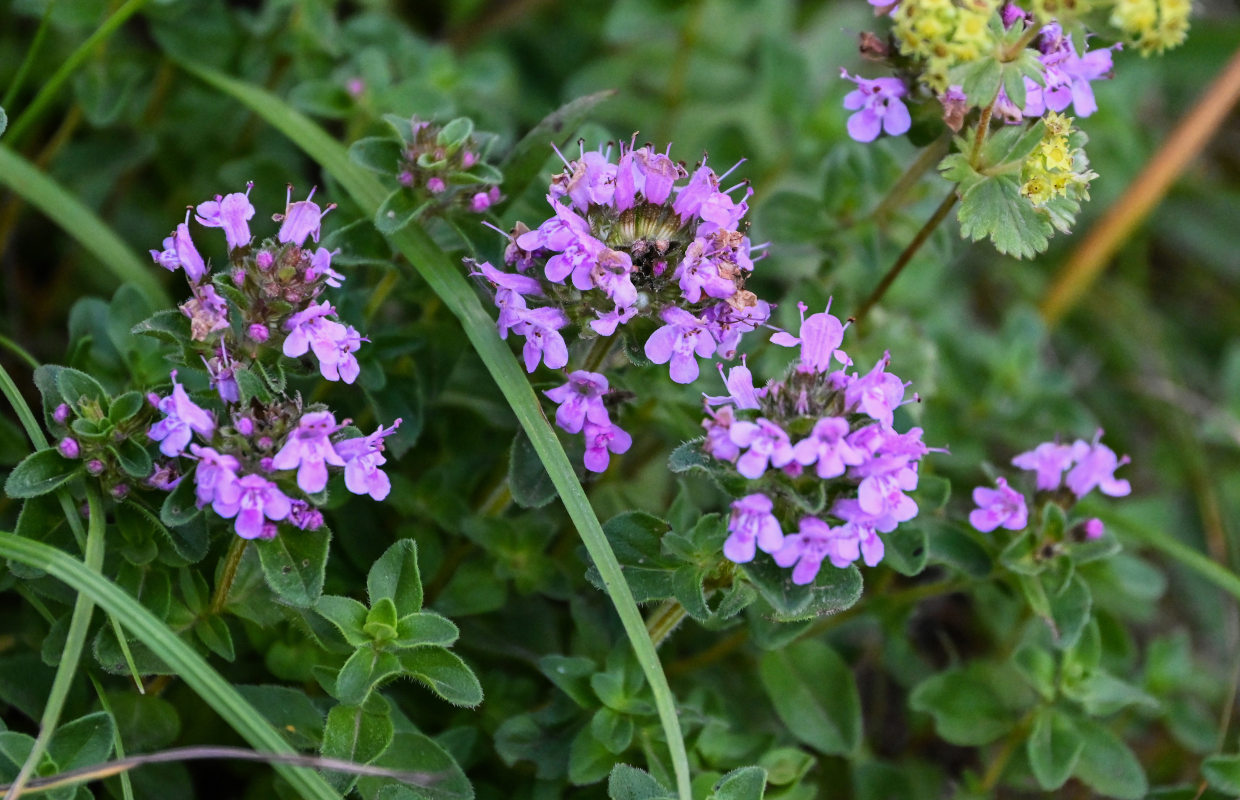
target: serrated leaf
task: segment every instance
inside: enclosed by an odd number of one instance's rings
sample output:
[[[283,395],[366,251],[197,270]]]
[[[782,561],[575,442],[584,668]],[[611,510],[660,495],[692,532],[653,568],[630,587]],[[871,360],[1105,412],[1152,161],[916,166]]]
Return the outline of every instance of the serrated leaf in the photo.
[[[294,607],[305,608],[313,606],[321,595],[331,534],[328,527],[324,526],[315,531],[283,531],[272,540],[260,541],[256,543],[263,572],[269,586],[281,601]]]
[[[48,448],[31,454],[22,460],[10,473],[5,482],[4,491],[10,497],[20,499],[36,497],[53,491],[75,477],[81,470],[81,462],[64,458],[55,448]]]
[[[367,578],[367,593],[372,605],[382,598],[389,598],[394,605],[399,618],[422,610],[423,591],[418,564],[417,543],[412,539],[401,539],[392,545],[372,565]]]
[[[472,707],[482,702],[483,694],[481,686],[473,672],[458,656],[441,647],[431,646],[402,652],[399,656],[400,663],[411,676],[423,683],[441,698],[455,705]]]
[[[1028,199],[1022,196],[1017,178],[1009,174],[986,176],[963,193],[957,214],[962,236],[975,242],[988,237],[999,252],[1019,258],[1029,258],[1046,249],[1052,230],[1050,223],[1034,209]]]
[[[823,643],[812,640],[805,640],[780,650],[768,652],[762,656],[759,673],[763,686],[777,713],[790,732],[803,742],[828,755],[845,755],[856,751],[860,744],[862,726],[860,700],[851,669],[837,654]]]

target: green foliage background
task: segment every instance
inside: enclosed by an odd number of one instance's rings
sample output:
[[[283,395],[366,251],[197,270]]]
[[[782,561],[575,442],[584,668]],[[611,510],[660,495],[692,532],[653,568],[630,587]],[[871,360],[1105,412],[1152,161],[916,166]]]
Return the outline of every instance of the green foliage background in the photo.
[[[1187,45],[1156,60],[1118,53],[1115,79],[1096,85],[1100,112],[1080,122],[1098,178],[1073,236],[1057,236],[1046,255],[1021,263],[961,241],[954,219],[937,231],[865,324],[849,330],[849,351],[862,362],[891,349],[894,368],[923,399],[903,412],[951,455],[932,455],[922,474],[951,480],[946,509],[927,516],[931,569],[866,569],[861,603],[833,617],[779,624],[761,615],[681,624],[658,650],[679,706],[699,797],[730,772],[717,797],[754,797],[748,765],[766,768],[768,797],[909,797],[1028,792],[1071,778],[1065,791],[1138,798],[1152,785],[1171,797],[1234,791],[1237,640],[1235,573],[1240,567],[1240,263],[1232,236],[1240,195],[1235,112],[1077,308],[1050,329],[1036,310],[1057,270],[1232,55],[1240,30],[1234,5],[1202,3]],[[847,139],[839,67],[862,71],[854,36],[874,23],[865,2],[726,1],[368,3],[12,1],[0,6],[0,87],[13,86],[34,38],[40,43],[21,83],[3,97],[9,125],[0,141],[105,222],[104,232],[82,226],[71,209],[38,209],[37,184],[8,172],[0,200],[1,334],[40,361],[82,368],[111,390],[167,380],[157,352],[108,329],[137,323],[183,289],[145,258],[192,204],[253,182],[258,213],[280,208],[288,182],[339,204],[324,232],[369,215],[330,173],[236,99],[183,68],[194,63],[266,89],[316,120],[342,144],[383,131],[383,113],[437,120],[469,115],[501,154],[565,101],[611,89],[574,132],[590,147],[614,139],[674,143],[673,156],[692,162],[704,151],[718,170],[746,157],[737,175],[753,182],[752,239],[773,242],[750,287],[782,305],[777,320],[794,325],[796,300],[853,313],[949,188],[932,173],[873,215],[935,128],[918,119],[910,137],[862,145]],[[396,540],[415,540],[425,606],[460,627],[452,651],[476,672],[486,699],[471,710],[469,688],[388,682],[351,712],[372,737],[328,745],[336,711],[313,668],[339,668],[355,643],[312,612],[273,604],[256,551],[246,554],[228,612],[196,625],[231,534],[210,538],[205,558],[154,588],[130,556],[144,541],[111,541],[101,572],[166,621],[298,749],[372,757],[387,747],[460,764],[479,797],[653,797],[649,775],[611,768],[633,763],[670,787],[672,770],[650,695],[607,597],[586,578],[589,561],[561,505],[514,506],[504,488],[519,423],[447,307],[385,240],[363,225],[335,234],[349,277],[341,314],[367,323],[360,385],[332,387],[319,397],[366,428],[379,419],[406,418],[389,458],[395,492],[382,506],[338,492],[331,505],[332,549],[320,592],[375,604],[366,578]],[[983,580],[998,549],[963,545],[947,530],[968,511],[968,491],[1017,453],[1058,434],[1087,438],[1101,426],[1115,451],[1132,455],[1133,497],[1095,506],[1125,550],[1076,570],[1091,592],[1093,620],[1073,647],[1055,643],[1009,582]],[[698,392],[637,369],[623,379],[639,398],[626,419],[639,443],[585,489],[600,520],[636,510],[662,519],[621,517],[605,527],[621,557],[651,530],[671,530],[706,553],[711,532],[697,522],[724,507],[705,479],[668,480],[667,454],[699,432]],[[96,614],[82,665],[99,683],[77,680],[68,695],[62,737],[49,751],[59,769],[104,758],[113,731],[129,752],[240,740],[220,709],[204,703],[191,679],[147,677],[148,694],[135,693],[108,618]],[[0,752],[15,768],[45,706],[75,598],[63,582],[10,560],[0,626]],[[146,766],[131,775],[136,797],[250,796],[291,791],[269,768]],[[76,555],[75,537],[51,498],[21,503],[0,497],[0,530],[26,532]],[[498,258],[500,238],[478,225],[429,230],[450,254]],[[498,225],[545,217],[540,180],[501,207]],[[16,415],[0,417],[0,464],[10,469],[31,450]],[[55,83],[58,71],[116,8],[137,11]],[[33,408],[41,408],[29,365],[9,346],[0,359]],[[1081,710],[1076,758],[1055,749],[1064,707]],[[750,357],[756,375],[776,375],[788,354],[759,346]],[[124,258],[147,271],[145,292],[119,288]],[[136,644],[132,655],[148,677],[170,669]],[[363,796],[407,796],[362,779]],[[536,480],[510,489],[552,495]],[[125,791],[115,778],[95,795]],[[559,166],[548,152],[543,179]]]

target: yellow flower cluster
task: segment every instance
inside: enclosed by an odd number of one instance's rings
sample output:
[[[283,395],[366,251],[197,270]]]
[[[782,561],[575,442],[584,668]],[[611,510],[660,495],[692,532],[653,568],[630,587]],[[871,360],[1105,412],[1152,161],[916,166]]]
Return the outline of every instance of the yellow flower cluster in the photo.
[[[1146,56],[1178,46],[1185,39],[1189,25],[1188,20],[1191,10],[1191,0],[1116,0],[1110,19],[1111,24],[1125,32],[1142,54]]]
[[[948,70],[959,64],[975,60],[993,52],[996,42],[989,24],[1002,0],[920,0],[900,3],[894,14],[894,33],[902,54],[924,60],[926,67],[921,80],[938,94],[948,89]]]
[[[1041,25],[1055,20],[1065,26],[1071,21],[1091,11],[1095,4],[1090,0],[1033,0],[1031,4],[1035,18]]]
[[[1036,207],[1041,207],[1056,197],[1068,196],[1073,200],[1087,198],[1088,184],[1096,174],[1088,169],[1083,150],[1072,145],[1070,138],[1073,119],[1056,112],[1048,112],[1044,118],[1045,130],[1043,140],[1026,160],[1022,168],[1023,183],[1021,192]]]

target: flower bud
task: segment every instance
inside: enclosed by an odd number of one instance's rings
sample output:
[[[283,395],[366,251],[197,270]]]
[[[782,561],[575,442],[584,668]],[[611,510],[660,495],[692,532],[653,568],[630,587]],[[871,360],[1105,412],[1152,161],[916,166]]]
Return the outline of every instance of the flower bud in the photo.
[[[69,418],[71,411],[70,407],[64,403],[60,403],[55,409],[52,415],[53,419],[57,424],[64,425],[66,424]]]
[[[260,460],[260,469],[266,473],[270,473],[274,471],[273,463],[274,459],[271,457],[265,457]]]
[[[75,459],[79,457],[80,453],[80,448],[78,442],[71,437],[66,437],[58,443],[57,448],[61,455],[68,459]]]
[[[239,268],[233,270],[231,277],[235,285],[241,286],[245,283],[246,273],[244,269]]]
[[[250,339],[255,342],[260,343],[266,342],[269,337],[269,332],[266,326],[258,323],[253,323],[247,329],[247,334]]]
[[[238,432],[239,433],[244,436],[248,436],[252,435],[254,426],[252,420],[248,417],[242,417],[236,420],[235,427]]]
[[[481,213],[491,206],[492,202],[487,192],[478,192],[471,197],[470,206],[470,210],[476,213]]]
[[[99,459],[92,459],[87,462],[87,472],[93,476],[97,476],[103,473],[105,469],[105,464]]]
[[[270,269],[274,262],[274,256],[268,251],[260,251],[256,257],[256,263],[259,269],[265,271]]]
[[[478,158],[477,154],[469,150],[465,150],[462,154],[461,161],[463,168],[468,169],[477,163]]]
[[[126,498],[130,491],[128,484],[121,483],[113,487],[110,491],[112,497],[117,500],[122,500]]]
[[[268,450],[272,448],[274,443],[272,439],[266,435],[258,439],[256,443],[259,448],[263,450]]]
[[[162,398],[156,393],[152,392],[147,394],[146,398],[149,404],[154,407],[158,408],[160,402]]]
[[[414,176],[412,172],[408,170],[402,170],[397,176],[398,182],[405,186],[412,186],[414,182]]]
[[[278,532],[278,526],[273,522],[268,521],[264,523],[258,538],[266,540],[270,540],[275,538]]]
[[[446,190],[446,185],[442,178],[436,177],[429,178],[426,185],[427,190],[434,194],[439,194]]]

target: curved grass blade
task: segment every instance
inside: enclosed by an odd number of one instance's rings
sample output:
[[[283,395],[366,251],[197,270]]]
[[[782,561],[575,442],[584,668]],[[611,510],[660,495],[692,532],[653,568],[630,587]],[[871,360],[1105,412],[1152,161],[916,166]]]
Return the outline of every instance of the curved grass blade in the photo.
[[[254,748],[277,754],[295,754],[293,750],[252,705],[248,702],[196,652],[134,598],[81,562],[53,547],[19,537],[9,532],[0,531],[0,556],[40,569],[62,581],[112,615],[168,665],[211,707]],[[339,800],[339,795],[315,772],[278,764],[276,768],[291,785],[298,796],[315,800]]]
[[[0,182],[42,212],[98,259],[122,282],[132,282],[154,307],[170,307],[172,302],[155,278],[155,273],[90,209],[85,206],[71,193],[9,148],[0,143]]]
[[[688,760],[671,690],[644,622],[618,562],[565,453],[542,412],[537,396],[505,343],[494,334],[494,323],[460,270],[418,225],[410,224],[391,235],[390,240],[455,315],[522,426],[555,485],[569,515],[598,570],[650,686],[668,744],[681,800],[691,800]],[[299,146],[336,179],[366,213],[374,214],[389,193],[376,178],[351,162],[345,148],[314,123],[269,92],[199,65],[182,64],[187,70],[241,102]]]

